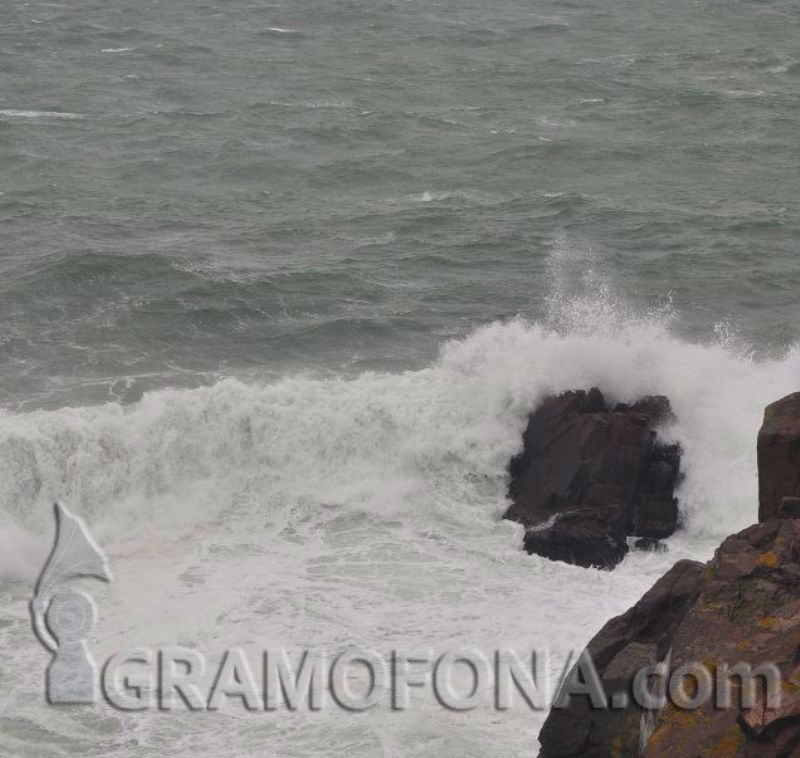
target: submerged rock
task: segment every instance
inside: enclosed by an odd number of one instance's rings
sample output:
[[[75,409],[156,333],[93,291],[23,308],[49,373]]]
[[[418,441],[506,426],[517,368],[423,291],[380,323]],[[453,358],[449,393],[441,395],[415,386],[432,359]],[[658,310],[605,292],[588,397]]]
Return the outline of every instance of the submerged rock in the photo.
[[[583,566],[614,567],[628,551],[626,536],[660,539],[671,535],[678,523],[678,505],[673,493],[679,477],[680,453],[678,446],[658,444],[653,426],[672,418],[668,399],[660,396],[649,397],[609,410],[601,392],[595,387],[588,392],[574,391],[547,398],[531,416],[523,437],[523,451],[511,461],[509,495],[513,503],[504,515],[529,527],[524,543],[528,552]]]
[[[667,546],[659,540],[647,537],[643,537],[636,540],[634,544],[635,549],[644,551],[662,553],[667,551]]]
[[[757,442],[759,479],[759,520],[763,521],[778,515],[782,500],[786,497],[800,497],[800,392],[790,395],[768,406],[765,411],[763,424],[759,433]]]

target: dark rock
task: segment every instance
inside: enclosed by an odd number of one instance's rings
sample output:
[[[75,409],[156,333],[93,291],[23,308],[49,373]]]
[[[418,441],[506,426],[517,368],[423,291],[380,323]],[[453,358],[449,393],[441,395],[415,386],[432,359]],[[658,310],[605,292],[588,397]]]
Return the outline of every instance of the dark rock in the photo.
[[[783,497],[779,507],[779,517],[784,518],[800,518],[800,497]]]
[[[631,610],[607,623],[587,647],[606,693],[628,693],[630,702],[625,708],[593,709],[586,694],[566,698],[567,708],[552,709],[539,736],[545,758],[592,755],[658,758],[716,755],[771,758],[800,755],[800,571],[800,520],[772,519],[727,538],[708,564],[680,560]],[[659,709],[645,710],[634,701],[632,686],[637,670],[663,661],[670,679],[680,667],[701,662],[711,675],[712,695],[695,709],[684,709],[671,692]],[[763,678],[753,690],[753,703],[743,702],[739,679],[722,674],[725,663],[731,667],[743,662],[756,667],[769,661],[777,667],[780,702],[769,708]],[[718,706],[719,682],[731,680],[731,708]]]
[[[800,392],[788,396],[768,406],[765,411],[763,424],[758,436],[759,500],[759,520],[762,521],[777,516],[782,499],[787,496],[794,497],[800,496]]]
[[[658,424],[676,420],[675,419],[669,400],[664,396],[646,396],[631,404],[628,409],[629,412],[639,413],[643,413],[649,417],[652,424]]]
[[[635,549],[645,551],[662,553],[667,551],[667,546],[659,540],[647,537],[636,539],[634,546]]]
[[[628,549],[620,546],[627,535],[660,539],[671,535],[678,523],[678,505],[673,493],[679,477],[680,449],[675,445],[662,445],[656,441],[654,424],[672,418],[669,402],[665,397],[647,397],[609,412],[602,394],[596,387],[587,392],[575,391],[547,398],[531,416],[523,437],[523,451],[510,462],[509,496],[513,500],[504,517],[523,523],[528,528],[551,522],[556,515],[562,515],[545,529],[526,536],[525,549],[559,560],[609,568],[623,558]],[[602,524],[601,515],[614,512],[614,524]],[[599,541],[595,552],[588,548],[593,538]],[[544,543],[551,539],[555,544],[548,549]],[[587,524],[579,528],[582,518]]]
[[[652,422],[657,424],[676,420],[667,397],[661,396],[647,396],[633,403],[617,403],[613,410],[614,413],[626,413],[633,412],[646,414],[651,418]]]
[[[633,678],[639,669],[664,659],[669,650],[672,636],[696,594],[696,587],[704,570],[703,564],[684,560],[679,562],[652,587],[635,606],[622,615],[609,621],[592,640],[586,649],[600,677],[606,694],[624,691],[630,692]],[[627,708],[598,710],[593,708],[588,696],[569,697],[567,708],[552,709],[539,734],[542,758],[570,758],[592,754],[602,755],[639,756],[641,709],[633,705]]]
[[[587,567],[610,569],[617,565],[624,557],[628,551],[625,528],[625,515],[622,507],[611,505],[589,510],[568,511],[555,516],[552,524],[542,527],[535,527],[527,531],[524,538],[524,546],[528,553],[535,553],[552,560],[561,561]]]
[[[604,397],[598,388],[592,387],[588,393],[581,409],[583,413],[602,413],[606,411],[606,406]]]
[[[670,536],[675,530],[679,520],[679,516],[677,499],[670,496],[659,497],[655,496],[641,496],[635,503],[632,527],[629,531],[635,536],[646,536],[653,539],[662,539]]]

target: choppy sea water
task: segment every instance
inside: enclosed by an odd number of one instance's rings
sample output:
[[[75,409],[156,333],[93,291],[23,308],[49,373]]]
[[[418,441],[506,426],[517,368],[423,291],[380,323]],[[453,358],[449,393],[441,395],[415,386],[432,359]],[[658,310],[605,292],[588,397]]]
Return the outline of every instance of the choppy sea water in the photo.
[[[755,437],[764,405],[798,387],[798,102],[797,3],[789,2],[388,3],[126,3],[13,3],[0,7],[0,735],[0,754],[12,756],[499,756],[534,755],[543,713],[483,709],[456,715],[422,698],[406,711],[182,714],[121,713],[105,708],[53,708],[42,699],[47,655],[31,635],[26,604],[52,534],[51,502],[59,496],[84,518],[109,558],[115,581],[94,591],[101,617],[89,643],[98,660],[123,647],[180,643],[213,652],[235,645],[337,651],[351,644],[376,649],[549,648],[553,681],[568,649],[582,646],[608,618],[626,609],[679,557],[707,558],[721,538],[756,519]],[[526,415],[545,393],[595,384],[616,400],[656,391],[669,395],[679,421],[661,434],[683,444],[686,476],[680,493],[686,528],[670,540],[668,555],[631,555],[614,573],[587,571],[524,555],[519,526],[503,522],[506,463],[519,446]]]

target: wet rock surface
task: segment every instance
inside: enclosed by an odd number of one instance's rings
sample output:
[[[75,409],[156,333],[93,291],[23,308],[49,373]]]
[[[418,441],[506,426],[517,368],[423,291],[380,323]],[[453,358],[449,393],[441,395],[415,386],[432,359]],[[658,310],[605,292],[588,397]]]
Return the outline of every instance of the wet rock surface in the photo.
[[[646,756],[652,758],[683,756],[800,756],[800,519],[772,519],[727,538],[708,564],[680,560],[631,610],[607,623],[586,648],[609,698],[623,692],[628,700],[627,708],[594,709],[586,696],[569,697],[567,708],[552,710],[540,734],[541,758],[565,758],[573,756]],[[713,693],[697,707],[673,697],[666,683],[673,682],[681,666],[691,667],[699,663],[708,671]],[[660,708],[642,709],[633,696],[636,671],[659,662],[666,662],[663,692],[670,694]],[[725,666],[734,667],[744,662],[756,670],[765,663],[775,664],[780,703],[770,708],[764,679],[756,679],[752,688],[741,685],[739,678],[725,676]],[[730,680],[731,707],[719,707],[720,681]],[[696,677],[686,687],[690,696],[695,696]],[[753,696],[751,702],[742,699],[745,689]]]
[[[679,523],[678,504],[673,492],[679,480],[680,452],[678,446],[661,444],[656,439],[655,427],[673,417],[667,397],[649,396],[630,404],[618,404],[611,410],[597,387],[587,391],[574,391],[547,398],[531,416],[523,436],[523,451],[511,461],[509,495],[512,502],[504,517],[523,523],[528,529],[523,543],[528,552],[583,566],[613,568],[628,553],[627,536],[657,540],[671,535]]]
[[[800,498],[800,392],[790,395],[768,406],[765,411],[763,424],[759,433],[757,444],[759,476],[759,521],[778,516],[783,498]]]

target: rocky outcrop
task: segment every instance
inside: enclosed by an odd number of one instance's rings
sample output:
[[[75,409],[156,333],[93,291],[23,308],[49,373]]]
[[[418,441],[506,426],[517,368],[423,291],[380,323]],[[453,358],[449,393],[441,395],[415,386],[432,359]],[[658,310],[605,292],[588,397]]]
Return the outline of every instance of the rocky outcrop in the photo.
[[[768,406],[765,411],[763,424],[758,436],[759,500],[759,520],[763,521],[778,515],[784,498],[795,498],[800,496],[800,392],[790,395]]]
[[[672,417],[668,399],[657,396],[609,408],[601,392],[593,387],[589,392],[575,391],[547,398],[531,416],[523,437],[523,451],[511,461],[509,495],[512,502],[504,517],[523,523],[527,528],[524,543],[528,552],[583,566],[614,567],[628,551],[628,535],[656,540],[671,535],[678,522],[678,505],[673,493],[679,476],[680,452],[677,446],[657,443],[654,427]]]
[[[721,756],[773,757],[800,756],[800,520],[775,518],[756,525],[726,539],[708,564],[680,560],[631,610],[607,623],[589,644],[587,651],[612,708],[593,708],[587,695],[565,696],[576,681],[588,678],[577,666],[567,678],[561,694],[566,707],[552,709],[540,734],[542,758],[607,756],[659,758]],[[660,662],[664,668],[647,682],[647,690],[662,702],[644,701],[635,674]],[[750,685],[725,669],[748,663],[756,674]],[[699,682],[710,682],[711,689],[701,703]],[[731,694],[729,707],[723,707],[726,689]]]
[[[693,561],[679,561],[635,606],[621,616],[610,620],[591,641],[586,650],[603,686],[603,695],[607,698],[623,693],[630,697],[636,672],[641,668],[658,663],[668,656],[676,629],[696,596],[696,587],[704,571],[704,565]],[[540,733],[541,758],[560,758],[584,756],[611,756],[613,749],[618,749],[621,756],[638,756],[644,710],[637,707],[596,709],[588,697],[571,696],[562,708],[552,709]],[[578,671],[574,668],[566,681],[571,682]]]
[[[626,534],[626,516],[621,505],[608,505],[576,510],[567,510],[542,527],[529,528],[524,535],[524,546],[529,554],[535,553],[552,560],[561,561],[586,567],[593,566],[611,569],[622,560],[629,550]]]

